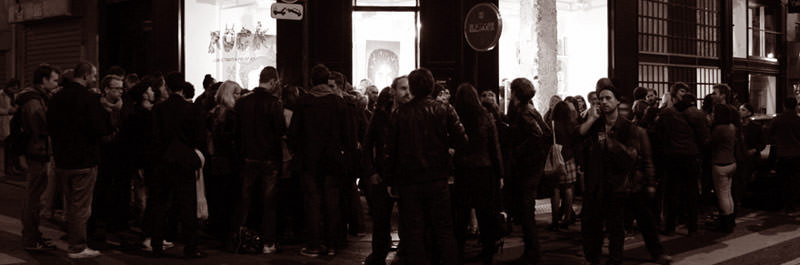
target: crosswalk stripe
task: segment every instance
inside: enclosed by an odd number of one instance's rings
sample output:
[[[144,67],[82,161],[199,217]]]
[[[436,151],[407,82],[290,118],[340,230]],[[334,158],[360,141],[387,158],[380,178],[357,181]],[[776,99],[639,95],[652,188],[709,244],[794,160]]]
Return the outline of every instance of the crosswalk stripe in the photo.
[[[734,258],[796,238],[800,236],[800,226],[792,224],[788,224],[775,227],[756,233],[751,233],[743,236],[730,239],[687,252],[681,254],[675,257],[673,264],[680,265],[696,265],[716,264]]]
[[[4,253],[0,253],[0,265],[10,264],[14,264],[25,263],[26,261],[9,255]]]

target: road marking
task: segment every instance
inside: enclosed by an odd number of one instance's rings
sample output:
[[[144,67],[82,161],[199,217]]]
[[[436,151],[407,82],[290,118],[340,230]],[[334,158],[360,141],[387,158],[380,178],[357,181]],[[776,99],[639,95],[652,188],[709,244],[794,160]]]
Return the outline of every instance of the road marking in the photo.
[[[795,259],[791,261],[786,262],[780,265],[796,265],[800,264],[800,258],[796,258],[798,259]]]
[[[757,232],[752,232],[746,235],[715,243],[702,248],[697,249],[677,255],[673,264],[680,265],[695,265],[716,264],[762,249],[796,238],[800,236],[800,226],[792,224],[788,224]]]
[[[0,253],[0,265],[11,264],[15,264],[26,263],[26,261],[12,256],[8,255],[4,253]]]

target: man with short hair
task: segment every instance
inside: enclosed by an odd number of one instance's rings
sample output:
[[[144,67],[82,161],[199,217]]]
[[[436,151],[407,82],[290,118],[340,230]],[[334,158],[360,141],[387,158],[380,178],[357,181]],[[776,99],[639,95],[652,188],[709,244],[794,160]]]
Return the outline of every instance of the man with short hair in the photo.
[[[87,243],[87,222],[91,214],[91,208],[95,184],[97,177],[97,167],[101,158],[99,144],[102,137],[111,134],[109,115],[102,107],[99,96],[90,92],[87,87],[97,80],[97,68],[90,63],[82,62],[75,66],[73,80],[66,82],[64,88],[53,96],[47,114],[50,132],[53,142],[56,173],[62,182],[67,206],[68,235],[70,258],[87,258],[100,255],[99,251],[88,248]]]
[[[21,219],[23,226],[22,237],[25,250],[46,250],[55,248],[42,238],[39,229],[39,225],[41,202],[41,197],[47,186],[48,178],[46,172],[47,165],[50,160],[52,150],[47,125],[47,103],[51,92],[58,87],[58,81],[60,73],[57,69],[48,65],[40,65],[34,72],[34,85],[21,91],[17,98],[17,104],[21,110],[15,115],[20,115],[22,135],[16,139],[19,151],[24,155],[24,159],[28,166],[26,192],[27,196],[23,203]]]
[[[243,162],[241,172],[242,185],[241,194],[241,201],[237,204],[234,225],[235,232],[239,232],[245,224],[255,195],[260,194],[259,200],[263,205],[261,223],[262,240],[264,244],[262,254],[271,254],[277,251],[277,236],[276,227],[277,191],[278,173],[283,159],[282,138],[285,134],[286,127],[282,104],[278,98],[274,96],[274,92],[280,89],[277,69],[269,66],[262,69],[259,79],[259,86],[254,89],[252,93],[240,99],[234,109],[237,116],[235,132]]]
[[[198,151],[205,142],[206,132],[202,113],[196,105],[186,101],[183,94],[185,83],[184,75],[179,72],[171,72],[165,79],[170,94],[167,100],[154,106],[153,111],[153,125],[155,153],[155,170],[158,177],[150,187],[148,198],[154,200],[152,236],[151,243],[154,257],[161,257],[163,253],[163,247],[168,211],[173,210],[177,211],[177,219],[182,225],[182,229],[185,245],[183,250],[185,258],[203,258],[207,255],[198,249],[199,236],[197,214],[196,178],[195,171],[202,167],[201,158]]]
[[[456,241],[454,235],[450,195],[448,183],[449,170],[447,165],[450,157],[449,148],[458,148],[468,140],[465,131],[454,109],[450,105],[437,103],[430,95],[434,86],[434,80],[430,71],[424,68],[420,68],[411,72],[408,76],[408,82],[413,99],[397,108],[393,113],[387,139],[387,165],[386,174],[387,190],[391,195],[394,187],[399,198],[401,225],[404,229],[403,247],[407,250],[408,264],[430,264],[427,258],[431,256],[425,249],[426,230],[432,231],[433,245],[442,261],[431,261],[435,264],[455,265],[458,261]]]

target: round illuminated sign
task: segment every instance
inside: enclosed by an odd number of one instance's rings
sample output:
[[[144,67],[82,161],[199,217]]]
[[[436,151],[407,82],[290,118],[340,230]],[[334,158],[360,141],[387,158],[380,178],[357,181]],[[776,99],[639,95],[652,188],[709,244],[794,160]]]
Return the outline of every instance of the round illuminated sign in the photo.
[[[493,49],[497,44],[502,31],[502,20],[498,9],[493,3],[481,3],[472,7],[467,14],[464,23],[464,35],[467,42],[471,48],[477,51],[488,51]]]
[[[283,3],[287,3],[292,4],[298,1],[296,0],[282,0]]]

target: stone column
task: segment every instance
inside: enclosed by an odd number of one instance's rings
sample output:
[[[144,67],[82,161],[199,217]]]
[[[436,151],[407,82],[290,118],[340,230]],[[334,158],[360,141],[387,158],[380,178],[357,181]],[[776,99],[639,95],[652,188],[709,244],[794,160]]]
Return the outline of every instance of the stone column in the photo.
[[[536,56],[535,72],[538,77],[538,82],[535,83],[537,91],[534,103],[536,107],[543,115],[547,111],[550,97],[557,94],[558,86],[557,74],[558,68],[558,61],[557,57],[558,53],[557,24],[557,13],[556,0],[535,0],[534,9],[535,16],[534,25],[534,31],[536,42],[537,51]]]

